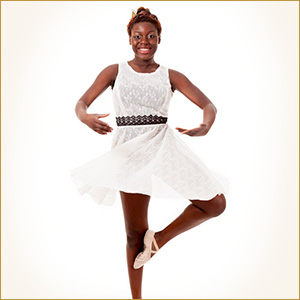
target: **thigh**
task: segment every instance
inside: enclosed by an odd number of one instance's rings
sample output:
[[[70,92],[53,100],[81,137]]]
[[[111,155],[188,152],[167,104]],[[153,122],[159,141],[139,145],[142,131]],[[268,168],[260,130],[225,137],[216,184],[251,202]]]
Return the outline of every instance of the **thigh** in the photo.
[[[120,190],[120,193],[122,204],[125,223],[126,231],[129,232],[145,232],[148,228],[148,209],[150,198],[150,196],[142,194],[131,193],[127,193]]]

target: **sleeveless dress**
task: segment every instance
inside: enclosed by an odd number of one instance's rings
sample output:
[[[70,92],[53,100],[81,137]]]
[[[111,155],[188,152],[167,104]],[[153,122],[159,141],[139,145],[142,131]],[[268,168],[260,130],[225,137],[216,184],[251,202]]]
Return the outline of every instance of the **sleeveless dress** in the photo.
[[[178,197],[188,199],[210,200],[217,195],[225,192],[223,187],[195,153],[187,146],[183,142],[169,126],[166,122],[170,100],[173,94],[170,83],[168,69],[161,65],[152,73],[139,73],[133,70],[126,61],[119,64],[118,73],[113,90],[113,103],[118,125],[113,137],[111,150],[97,158],[71,171],[71,175],[81,195],[88,194],[99,204],[110,205],[114,203],[116,192],[121,191],[132,193],[139,193],[157,197]]]

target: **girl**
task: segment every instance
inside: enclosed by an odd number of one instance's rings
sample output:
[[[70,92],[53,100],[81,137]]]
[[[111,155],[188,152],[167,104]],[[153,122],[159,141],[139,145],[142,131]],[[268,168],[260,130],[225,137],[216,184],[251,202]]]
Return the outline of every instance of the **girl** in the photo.
[[[93,130],[102,135],[106,135],[112,132],[112,127],[102,120],[109,114],[88,114],[87,109],[96,98],[110,86],[113,90],[113,101],[116,114],[117,129],[114,136],[111,151],[73,171],[72,175],[79,185],[80,194],[88,193],[99,203],[110,204],[114,201],[116,189],[120,191],[127,237],[127,259],[130,284],[133,299],[142,299],[141,292],[143,265],[172,238],[222,213],[225,208],[224,190],[201,161],[177,136],[170,128],[167,123],[168,105],[175,90],[179,91],[203,111],[203,122],[194,129],[176,128],[180,133],[192,136],[203,136],[208,133],[215,120],[216,108],[206,96],[181,73],[167,68],[155,62],[154,57],[161,39],[161,25],[158,19],[147,9],[140,7],[127,26],[130,44],[135,55],[131,61],[108,66],[98,76],[93,84],[79,100],[76,105],[76,113],[79,119]],[[155,232],[148,229],[147,211],[151,196],[163,197],[181,195],[192,202],[174,221],[161,231]]]

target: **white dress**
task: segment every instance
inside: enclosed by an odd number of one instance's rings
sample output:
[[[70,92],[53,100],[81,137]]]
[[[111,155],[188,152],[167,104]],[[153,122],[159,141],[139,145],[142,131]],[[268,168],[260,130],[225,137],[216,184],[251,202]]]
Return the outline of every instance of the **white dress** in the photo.
[[[139,193],[159,197],[178,197],[189,199],[210,200],[218,194],[225,193],[224,189],[195,153],[183,143],[176,133],[166,123],[152,124],[144,124],[155,118],[159,120],[167,117],[170,100],[173,94],[169,79],[168,69],[161,65],[154,73],[138,73],[131,68],[128,63],[119,63],[118,73],[113,90],[113,102],[116,116],[123,125],[116,128],[112,143],[112,149],[105,154],[71,171],[71,175],[76,184],[80,194],[88,194],[99,204],[109,205],[114,202],[117,190],[132,193]],[[133,120],[139,119],[138,125],[131,125]]]

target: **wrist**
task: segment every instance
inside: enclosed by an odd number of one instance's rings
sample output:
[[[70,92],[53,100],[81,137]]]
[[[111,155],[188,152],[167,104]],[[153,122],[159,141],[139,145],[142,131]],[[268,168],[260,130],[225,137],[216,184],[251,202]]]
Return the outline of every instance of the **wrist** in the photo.
[[[209,128],[212,126],[207,123],[204,123],[204,122],[200,124],[199,127],[199,128],[204,127]]]
[[[208,122],[206,123],[205,124],[208,129],[210,129],[212,127],[213,123],[214,122]]]

